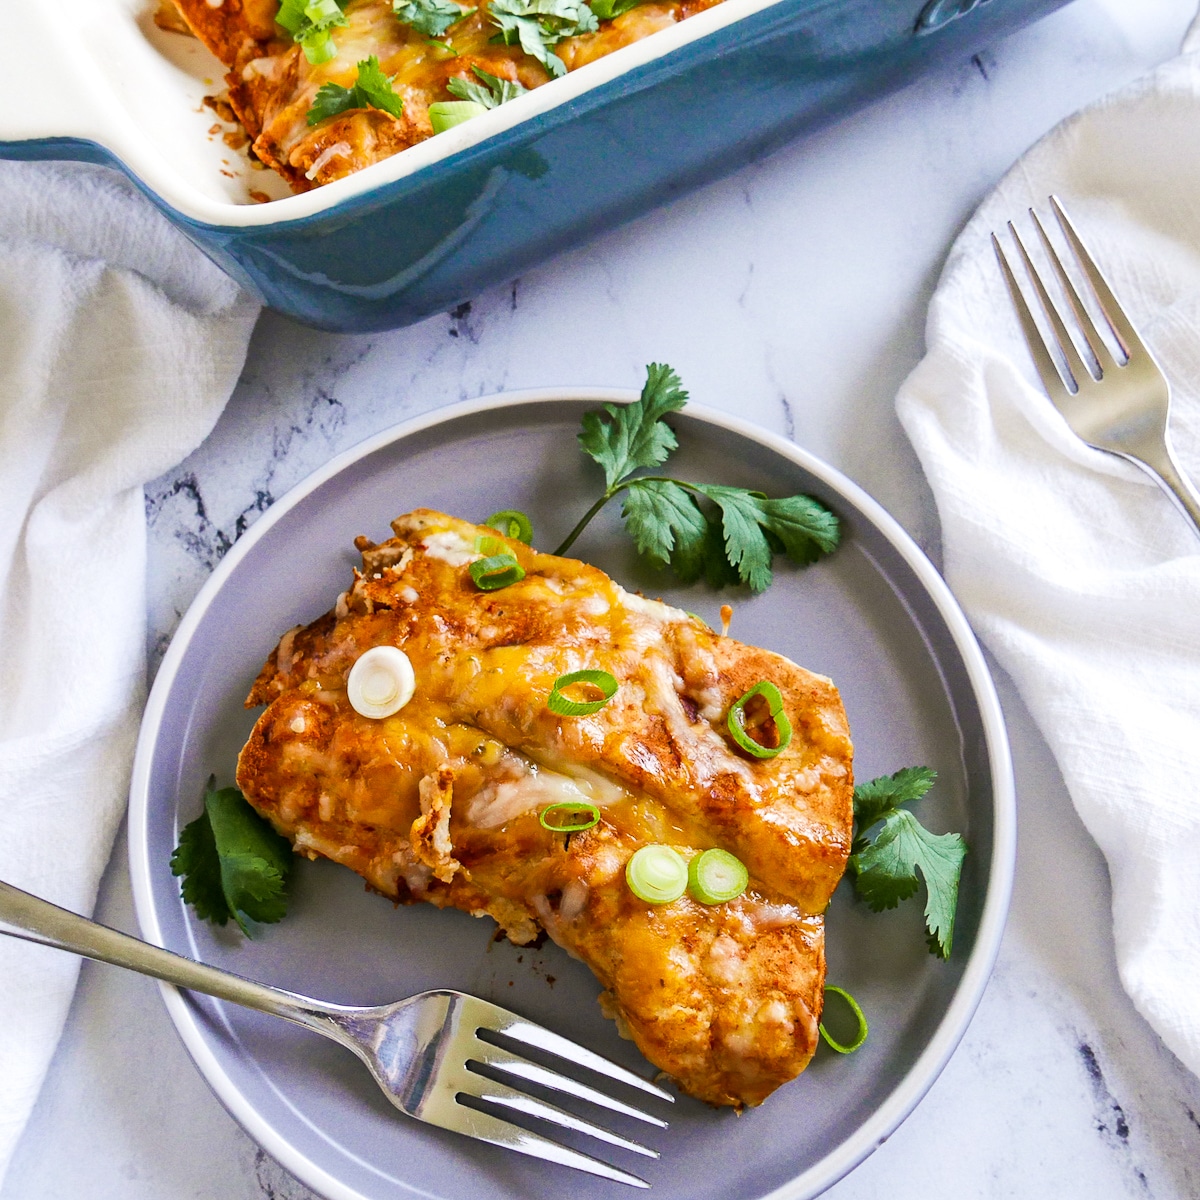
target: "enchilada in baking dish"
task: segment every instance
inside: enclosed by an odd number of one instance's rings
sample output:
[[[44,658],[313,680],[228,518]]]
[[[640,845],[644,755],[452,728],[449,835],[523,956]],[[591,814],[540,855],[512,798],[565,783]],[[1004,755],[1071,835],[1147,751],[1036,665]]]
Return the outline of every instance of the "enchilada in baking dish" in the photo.
[[[297,192],[341,178],[426,139],[439,131],[716,4],[717,0],[484,0],[476,7],[444,0],[227,0],[165,0],[176,6],[183,21],[227,67],[228,101],[250,137],[254,155],[285,177]]]

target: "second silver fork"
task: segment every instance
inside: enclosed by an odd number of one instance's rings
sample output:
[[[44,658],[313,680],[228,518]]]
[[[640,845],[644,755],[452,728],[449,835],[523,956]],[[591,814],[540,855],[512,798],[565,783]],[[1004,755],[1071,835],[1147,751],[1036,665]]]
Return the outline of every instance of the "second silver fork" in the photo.
[[[1200,533],[1200,493],[1180,468],[1174,454],[1169,433],[1170,383],[1132,324],[1056,196],[1049,197],[1052,209],[1124,361],[1119,361],[1106,344],[1034,209],[1029,210],[1043,249],[1072,315],[1079,344],[1072,337],[1067,323],[1011,220],[1007,226],[1047,324],[1044,337],[996,234],[991,237],[1023,332],[1044,387],[1074,433],[1092,447],[1127,458],[1152,476]]]

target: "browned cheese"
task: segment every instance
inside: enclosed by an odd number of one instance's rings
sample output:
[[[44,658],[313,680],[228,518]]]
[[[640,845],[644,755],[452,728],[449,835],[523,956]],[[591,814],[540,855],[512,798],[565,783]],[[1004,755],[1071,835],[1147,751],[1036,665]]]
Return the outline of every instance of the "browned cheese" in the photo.
[[[358,538],[364,566],[328,615],[284,635],[249,695],[248,706],[267,705],[239,759],[238,782],[248,800],[304,853],[342,862],[394,901],[423,901],[493,917],[514,942],[526,945],[541,931],[592,968],[606,990],[601,1003],[650,1061],[674,1077],[686,1092],[716,1105],[754,1105],[805,1069],[816,1047],[825,973],[823,913],[846,865],[852,826],[852,748],[842,704],[834,684],[769,651],[739,644],[678,609],[626,592],[596,567],[547,554],[439,512],[419,509],[394,521],[395,537],[378,545]],[[689,897],[656,907],[639,899],[626,885],[625,866],[636,849],[649,843],[673,845],[685,858],[721,846],[746,863],[751,885],[739,899],[710,907]],[[382,721],[358,716],[347,699],[346,678],[358,656],[373,646],[399,646],[413,663],[417,689],[407,706]],[[724,723],[731,704],[764,678],[779,687],[795,733],[775,758],[757,759],[737,747]],[[558,676],[585,668],[607,670],[619,683],[615,696],[595,714],[567,718],[550,712],[546,702]],[[497,591],[479,591],[469,572],[480,536],[499,540],[527,572],[523,580]],[[601,810],[599,824],[568,839],[541,826],[539,814],[558,801],[587,802]]]

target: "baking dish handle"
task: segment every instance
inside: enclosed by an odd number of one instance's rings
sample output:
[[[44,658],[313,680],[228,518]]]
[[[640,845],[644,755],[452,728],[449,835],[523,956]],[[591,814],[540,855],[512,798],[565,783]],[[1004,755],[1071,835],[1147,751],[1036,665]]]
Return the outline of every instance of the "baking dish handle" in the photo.
[[[36,0],[32,2],[6,5],[6,39],[13,52],[6,56],[5,70],[0,73],[0,158],[74,157],[94,160],[107,157],[88,142],[122,157],[140,141],[130,117],[113,94],[112,81],[103,77],[94,59],[84,49],[86,13],[65,7]]]

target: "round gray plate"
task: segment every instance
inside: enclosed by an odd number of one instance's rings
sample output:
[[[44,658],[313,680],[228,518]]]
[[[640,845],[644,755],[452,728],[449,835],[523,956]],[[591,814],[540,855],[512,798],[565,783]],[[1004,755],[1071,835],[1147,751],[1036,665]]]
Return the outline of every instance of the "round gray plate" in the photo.
[[[916,811],[935,831],[958,830],[968,839],[953,957],[945,964],[926,953],[919,897],[886,914],[872,915],[842,885],[828,913],[829,979],[857,995],[872,1023],[869,1042],[850,1058],[822,1049],[803,1076],[742,1117],[685,1098],[675,1105],[670,1128],[647,1139],[663,1153],[658,1163],[616,1152],[610,1157],[649,1179],[659,1200],[796,1200],[819,1193],[880,1145],[928,1089],[966,1028],[995,959],[1010,892],[1016,830],[1011,772],[1001,713],[983,660],[965,620],[937,573],[898,525],[854,484],[789,443],[717,412],[692,407],[672,418],[681,444],[669,467],[678,476],[819,497],[844,518],[844,541],[835,554],[803,571],[781,561],[772,587],[763,596],[676,587],[638,562],[612,508],[594,522],[574,549],[622,582],[716,621],[721,602],[734,603],[733,636],[786,655],[837,682],[849,715],[860,781],[916,763],[936,767],[940,781]],[[392,517],[422,505],[474,519],[513,506],[531,514],[539,547],[557,545],[598,490],[599,474],[574,441],[582,414],[602,402],[634,399],[624,391],[515,393],[448,409],[388,431],[342,456],[275,505],[228,553],[189,610],[160,669],[144,718],[131,789],[131,860],[138,918],[148,940],[262,981],[337,1002],[374,1005],[434,987],[456,988],[495,1000],[639,1071],[647,1064],[599,1013],[597,980],[550,943],[536,952],[492,941],[493,923],[425,905],[397,908],[365,892],[360,879],[334,864],[299,862],[289,917],[254,941],[196,921],[167,865],[181,827],[199,813],[205,779],[231,783],[237,753],[255,718],[241,702],[283,630],[326,612],[356,563],[353,536],[386,537]],[[333,1044],[281,1021],[164,987],[165,1001],[188,1050],[230,1113],[282,1164],[331,1200],[427,1197],[443,1200],[580,1200],[629,1194],[624,1188],[421,1125],[395,1112],[358,1061]]]

